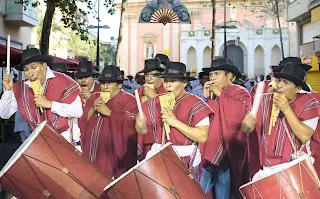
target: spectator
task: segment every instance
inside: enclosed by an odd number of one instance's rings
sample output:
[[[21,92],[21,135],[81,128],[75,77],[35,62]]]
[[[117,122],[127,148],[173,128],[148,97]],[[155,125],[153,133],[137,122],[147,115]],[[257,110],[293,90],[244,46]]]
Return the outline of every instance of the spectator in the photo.
[[[271,76],[269,75],[267,75],[266,78],[266,80],[271,80]]]

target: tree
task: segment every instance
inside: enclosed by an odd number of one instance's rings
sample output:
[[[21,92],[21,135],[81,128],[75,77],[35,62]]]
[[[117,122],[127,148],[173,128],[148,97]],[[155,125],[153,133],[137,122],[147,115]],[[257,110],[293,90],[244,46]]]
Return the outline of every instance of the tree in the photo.
[[[280,13],[282,13],[287,7],[290,3],[288,0],[258,0],[260,1],[251,0],[248,4],[248,0],[243,0],[244,3],[241,4],[244,8],[248,10],[254,15],[258,18],[260,18],[265,17],[261,14],[264,13],[269,16],[276,17],[277,19],[280,36],[280,41],[282,53],[282,58],[284,58],[283,40],[282,35],[282,31],[280,21]]]
[[[122,34],[123,18],[123,14],[125,10],[124,3],[125,5],[126,0],[122,0],[121,5],[121,9],[120,13],[121,11],[120,18],[120,24],[119,28],[118,41],[116,52],[116,65],[119,65],[119,62],[118,64],[119,60],[120,52],[120,47],[122,39]]]
[[[49,54],[49,43],[53,17],[56,9],[60,10],[62,14],[62,18],[61,20],[63,23],[65,28],[70,28],[77,33],[76,34],[80,36],[81,40],[88,40],[88,35],[87,22],[85,18],[89,13],[94,13],[96,12],[94,8],[92,0],[43,0],[46,4],[46,12],[44,17],[41,35],[40,44],[40,49],[41,53],[46,55]],[[25,9],[30,3],[32,6],[36,6],[39,4],[39,0],[16,0],[16,3],[24,5]],[[115,10],[114,0],[105,0],[104,4],[107,8],[109,14],[114,14]],[[80,8],[76,5],[80,3],[85,4],[87,8],[86,11]]]
[[[116,48],[110,45],[103,45],[102,44],[100,53],[101,61],[102,59],[105,63],[106,64],[114,64],[115,66],[116,52]]]

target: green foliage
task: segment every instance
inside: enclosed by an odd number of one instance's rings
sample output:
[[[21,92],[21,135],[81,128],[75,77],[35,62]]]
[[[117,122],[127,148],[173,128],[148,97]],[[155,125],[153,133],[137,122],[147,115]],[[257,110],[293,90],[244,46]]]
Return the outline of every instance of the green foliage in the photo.
[[[87,26],[87,22],[86,18],[88,14],[96,14],[96,12],[94,8],[94,4],[93,0],[43,0],[46,4],[50,1],[55,1],[56,3],[56,8],[57,8],[61,11],[62,15],[61,23],[62,21],[63,23],[65,28],[71,28],[74,32],[75,30],[76,34],[80,36],[81,40],[87,40],[89,39]],[[107,9],[109,14],[114,14],[116,9],[114,4],[114,0],[104,0],[103,6],[104,5]],[[27,5],[32,4],[32,6],[36,6],[40,3],[36,0],[16,0],[16,3],[21,4],[26,8]],[[86,5],[87,9],[85,10],[82,9],[78,7],[79,2],[80,3]]]

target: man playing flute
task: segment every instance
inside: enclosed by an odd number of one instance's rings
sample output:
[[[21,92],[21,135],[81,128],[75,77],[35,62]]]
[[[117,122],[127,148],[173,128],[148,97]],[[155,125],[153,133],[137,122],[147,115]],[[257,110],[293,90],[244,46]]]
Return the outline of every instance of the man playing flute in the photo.
[[[172,110],[161,107],[161,97],[166,95],[159,95],[142,104],[143,116],[137,114],[136,121],[136,129],[139,134],[143,135],[144,140],[143,145],[140,145],[141,152],[144,154],[149,151],[156,152],[162,146],[160,145],[170,141],[176,148],[179,154],[184,153],[182,159],[187,167],[191,169],[198,166],[201,160],[200,154],[195,143],[203,143],[207,140],[209,127],[209,118],[213,113],[209,106],[205,102],[195,95],[185,92],[184,88],[187,84],[189,76],[187,74],[186,67],[183,63],[175,62],[169,62],[164,73],[155,75],[157,77],[164,78],[164,86],[167,92],[173,96],[175,103]],[[164,133],[164,123],[170,126],[170,132]],[[194,176],[197,181],[199,176]],[[186,151],[190,151],[187,154]]]
[[[298,156],[302,145],[308,142],[314,133],[318,123],[320,112],[319,102],[313,95],[305,92],[310,92],[310,89],[305,81],[307,72],[297,65],[292,63],[287,63],[280,72],[275,72],[274,74],[275,78],[278,78],[278,84],[273,94],[262,96],[261,103],[256,118],[249,114],[245,118],[242,123],[242,128],[245,133],[250,133],[256,130],[258,136],[260,163],[263,167],[263,170],[257,173],[254,178],[260,177],[268,173],[273,166],[279,165],[290,162]],[[279,109],[279,114],[275,115],[273,110],[273,106]],[[275,125],[270,125],[271,120],[274,120]],[[302,147],[303,152],[307,152],[306,147]]]
[[[212,187],[215,186],[216,199],[226,199],[230,198],[230,189],[233,184],[232,194],[238,194],[238,188],[248,180],[247,155],[247,141],[241,130],[241,123],[251,108],[251,99],[249,94],[245,88],[232,83],[241,74],[236,66],[232,65],[228,59],[220,58],[213,60],[209,72],[210,81],[205,83],[203,95],[208,99],[207,102],[215,113],[214,117],[210,124],[209,136],[207,142],[201,146],[202,157],[203,161],[203,171],[200,184],[205,193],[208,194]]]
[[[60,73],[51,70],[48,65],[52,62],[52,58],[49,56],[41,55],[39,49],[32,48],[23,51],[21,63],[14,67],[20,71],[24,71],[26,80],[18,82],[14,84],[11,77],[7,72],[4,76],[3,83],[5,90],[0,101],[0,116],[4,119],[9,119],[18,109],[23,118],[27,121],[32,131],[37,127],[39,123],[46,120],[48,124],[64,136],[69,141],[71,129],[69,122],[71,118],[79,118],[82,114],[82,108],[80,96],[80,89],[77,83],[70,77]],[[41,93],[36,93],[32,85],[38,82]],[[80,141],[80,135],[75,135],[73,142],[77,142]]]
[[[146,83],[142,86],[138,88],[138,92],[142,103],[156,96],[156,95],[165,93],[166,91],[163,86],[163,78],[157,78],[153,76],[153,74],[159,73],[164,71],[167,64],[168,64],[169,60],[167,56],[162,54],[157,54],[155,58],[153,59],[145,60],[145,65],[143,70],[138,73],[144,73],[145,75],[145,81]]]
[[[95,93],[87,100],[87,104],[85,108],[83,117],[87,119],[84,126],[86,127],[84,131],[82,131],[83,136],[83,154],[87,157],[103,172],[110,177],[118,177],[136,164],[137,160],[137,133],[135,129],[135,116],[138,111],[137,104],[134,96],[122,90],[123,77],[118,67],[112,65],[110,66],[105,66],[99,79],[101,89],[101,93]],[[105,94],[109,96],[106,99],[103,95]]]

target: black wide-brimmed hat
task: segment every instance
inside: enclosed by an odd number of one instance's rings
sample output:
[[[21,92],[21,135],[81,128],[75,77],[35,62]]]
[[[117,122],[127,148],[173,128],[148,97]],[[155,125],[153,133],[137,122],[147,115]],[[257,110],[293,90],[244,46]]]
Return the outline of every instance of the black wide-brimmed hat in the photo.
[[[74,74],[69,72],[68,73],[67,65],[63,63],[54,63],[52,66],[52,70],[56,71],[57,72],[63,73],[71,77],[72,78],[74,78]]]
[[[165,70],[163,69],[165,68],[161,67],[161,63],[160,59],[156,58],[155,59],[151,59],[145,60],[145,65],[143,70],[139,71],[139,73],[145,73],[145,74],[152,71],[157,71],[161,72]]]
[[[91,61],[83,60],[85,61],[81,61],[78,66],[78,70],[75,74],[75,77],[78,79],[84,78],[96,75],[97,74],[99,74],[99,72],[95,71],[93,68],[92,62]]]
[[[275,72],[280,72],[287,63],[300,64],[302,64],[302,62],[300,58],[296,57],[288,57],[284,58],[284,59],[280,61],[278,66],[272,66],[272,70],[275,74]],[[302,66],[300,67],[305,67],[303,66]]]
[[[63,63],[54,63],[52,66],[52,70],[62,73],[67,73],[67,65]]]
[[[41,55],[39,49],[35,48],[32,48],[24,50],[21,56],[21,63],[15,66],[15,69],[21,71],[23,71],[24,66],[34,62],[46,62],[49,66],[53,60],[53,58],[49,56],[45,55]]]
[[[292,82],[297,86],[301,87],[304,90],[308,92],[310,92],[310,88],[308,86],[305,81],[306,79],[306,71],[301,68],[297,65],[290,62],[286,64],[280,72],[275,72],[274,75],[277,78],[283,78],[288,80]]]
[[[160,60],[161,64],[165,65],[166,66],[170,61],[167,55],[162,54],[158,54],[154,57],[157,58]]]
[[[231,64],[221,64],[223,65],[214,66],[210,67],[210,72],[216,71],[218,70],[222,70],[230,72],[235,75],[235,76],[239,78],[240,76],[241,78],[241,73],[239,71],[237,67]]]
[[[122,75],[119,67],[112,65],[108,65],[106,66],[105,66],[100,77],[97,79],[100,81],[123,81],[124,79],[124,77]]]
[[[186,65],[182,63],[178,62],[169,62],[167,66],[166,67],[165,71],[162,73],[158,73],[153,75],[154,77],[161,78],[181,78],[188,79],[189,81],[190,75],[191,74],[186,71]]]
[[[229,59],[224,58],[220,57],[216,57],[216,58],[212,60],[211,65],[209,68],[203,68],[202,71],[206,73],[209,73],[210,72],[210,68],[212,67],[216,67],[224,64],[233,64],[233,62]]]

